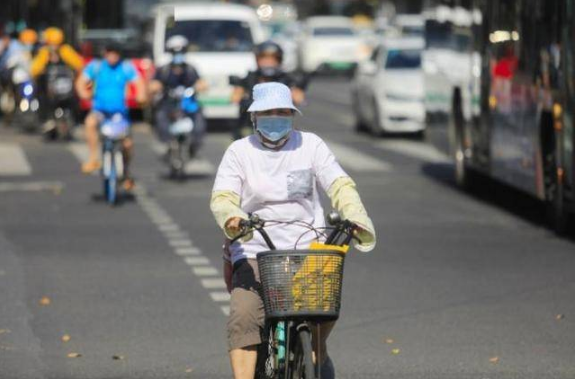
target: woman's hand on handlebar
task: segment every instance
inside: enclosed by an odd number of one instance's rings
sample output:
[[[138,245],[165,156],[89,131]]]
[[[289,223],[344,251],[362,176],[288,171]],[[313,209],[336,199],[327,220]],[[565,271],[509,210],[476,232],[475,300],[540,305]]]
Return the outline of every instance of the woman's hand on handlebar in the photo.
[[[243,227],[242,223],[243,219],[239,217],[233,217],[228,220],[225,225],[227,231],[229,235],[233,236],[237,236],[243,232]]]

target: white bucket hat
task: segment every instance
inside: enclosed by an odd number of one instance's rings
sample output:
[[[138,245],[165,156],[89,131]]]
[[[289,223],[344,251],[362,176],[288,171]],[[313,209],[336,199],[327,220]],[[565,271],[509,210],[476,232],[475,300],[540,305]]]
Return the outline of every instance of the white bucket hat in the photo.
[[[292,96],[290,88],[283,84],[278,82],[269,82],[255,85],[253,89],[253,102],[249,107],[248,112],[254,112],[265,111],[273,109],[291,109],[296,111],[301,114],[301,112],[295,106],[292,100]]]

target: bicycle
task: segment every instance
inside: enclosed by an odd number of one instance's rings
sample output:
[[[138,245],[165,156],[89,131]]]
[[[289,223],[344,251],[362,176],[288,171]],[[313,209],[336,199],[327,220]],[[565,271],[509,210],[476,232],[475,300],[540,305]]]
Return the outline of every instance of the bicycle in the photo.
[[[123,140],[128,136],[129,130],[129,122],[122,113],[115,113],[110,115],[106,115],[100,131],[102,136],[102,167],[101,172],[103,183],[104,198],[111,206],[116,205],[118,199],[119,185],[125,178],[123,143]]]
[[[324,243],[315,242],[308,250],[277,250],[273,242],[265,230],[265,225],[291,224],[299,222],[290,222],[265,221],[252,214],[249,219],[241,222],[242,233],[234,239],[232,243],[255,231],[259,232],[271,251],[257,254],[266,320],[263,343],[258,347],[258,361],[256,369],[256,379],[321,379],[321,357],[317,356],[314,364],[312,344],[312,325],[316,325],[319,334],[319,325],[324,322],[335,321],[339,316],[343,275],[344,259],[352,239],[357,239],[354,235],[357,225],[347,220],[342,220],[335,211],[328,216],[328,223],[332,226],[323,229],[330,231],[329,235],[301,222],[298,224],[308,226],[309,230],[317,233],[318,239],[322,235],[326,238]],[[318,337],[318,356],[320,350]]]

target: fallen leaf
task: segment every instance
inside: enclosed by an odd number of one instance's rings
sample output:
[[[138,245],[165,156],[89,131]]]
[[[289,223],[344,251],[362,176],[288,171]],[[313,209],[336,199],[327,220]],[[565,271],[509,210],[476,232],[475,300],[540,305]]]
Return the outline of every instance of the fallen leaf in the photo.
[[[124,360],[125,358],[124,356],[120,355],[114,355],[112,358],[115,360]]]
[[[386,338],[385,343],[389,344],[393,344],[395,341],[392,339],[387,339]]]
[[[557,314],[556,316],[556,320],[560,320],[564,319],[564,315],[562,314]]]
[[[392,351],[391,351],[393,355],[398,355],[400,353],[400,349],[395,348],[397,349],[392,349]]]
[[[80,353],[74,352],[70,352],[72,353],[68,353],[67,357],[70,358],[78,358],[82,356]]]
[[[192,368],[188,368],[184,371],[187,373],[190,373],[194,370]]]
[[[64,342],[69,342],[71,338],[68,334],[66,334],[62,336],[61,339]]]
[[[10,333],[10,330],[6,329],[0,329],[0,334],[5,334]]]
[[[46,306],[51,304],[51,301],[49,297],[44,296],[44,297],[41,298],[39,303],[41,304],[39,305]]]
[[[498,363],[500,358],[496,356],[497,357],[493,357],[489,359],[490,362],[494,364]]]

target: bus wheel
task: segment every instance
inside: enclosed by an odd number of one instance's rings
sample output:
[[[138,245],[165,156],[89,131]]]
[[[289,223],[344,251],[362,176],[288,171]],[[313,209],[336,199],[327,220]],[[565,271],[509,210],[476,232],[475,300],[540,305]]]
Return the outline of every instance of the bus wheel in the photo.
[[[547,158],[546,160],[547,170],[545,170],[547,174],[546,187],[546,214],[547,222],[554,231],[559,234],[563,234],[567,233],[569,217],[565,203],[564,188],[563,182],[561,177],[562,173],[561,169],[557,169],[554,160]]]

